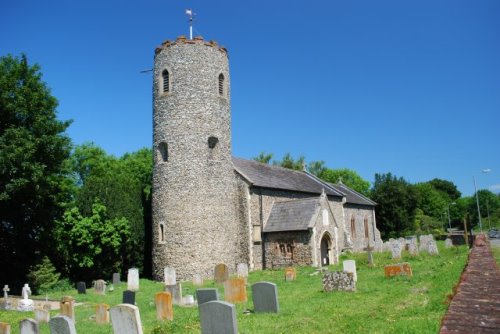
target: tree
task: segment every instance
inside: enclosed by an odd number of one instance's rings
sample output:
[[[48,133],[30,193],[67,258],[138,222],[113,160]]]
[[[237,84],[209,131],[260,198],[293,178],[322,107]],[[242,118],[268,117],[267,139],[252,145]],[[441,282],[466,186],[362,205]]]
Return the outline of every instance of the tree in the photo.
[[[461,197],[461,193],[460,192],[457,188],[455,184],[449,181],[436,178],[428,182],[431,185],[438,191],[439,191],[445,194],[449,197],[449,202],[454,201],[460,198]]]
[[[307,167],[308,172],[318,177],[322,177],[321,176],[327,168],[324,161],[313,161],[309,163]]]
[[[369,193],[370,183],[362,178],[358,173],[352,170],[346,168],[342,169],[333,169],[325,168],[319,176],[321,179],[326,181],[330,183],[337,183],[340,181],[347,186],[364,195],[368,197]]]
[[[281,161],[273,161],[273,165],[275,165],[290,169],[297,170],[303,170],[305,166],[305,157],[301,156],[296,160],[292,157],[290,153],[286,153],[283,157]]]
[[[418,183],[414,185],[416,192],[418,196],[418,202],[417,206],[422,210],[425,215],[432,217],[438,220],[445,214],[447,215],[447,208],[450,204],[450,200],[448,194],[437,190],[434,187],[429,181],[424,183]]]
[[[377,225],[380,230],[383,237],[391,237],[400,236],[406,233],[413,232],[414,228],[414,220],[417,201],[417,195],[413,186],[401,177],[398,178],[390,173],[382,174],[375,174],[375,180],[372,191],[372,199],[379,204],[376,206],[377,221]]]
[[[30,268],[43,254],[50,253],[50,234],[54,220],[61,217],[63,210],[62,204],[70,201],[70,189],[64,162],[70,155],[71,140],[64,133],[71,121],[58,121],[56,110],[58,103],[44,82],[38,65],[29,65],[25,54],[19,58],[8,55],[0,58],[0,268],[10,268],[2,274],[5,283],[22,282]]]
[[[252,159],[259,162],[266,164],[268,164],[271,162],[273,155],[274,154],[270,153],[261,152],[257,157],[253,157]]]

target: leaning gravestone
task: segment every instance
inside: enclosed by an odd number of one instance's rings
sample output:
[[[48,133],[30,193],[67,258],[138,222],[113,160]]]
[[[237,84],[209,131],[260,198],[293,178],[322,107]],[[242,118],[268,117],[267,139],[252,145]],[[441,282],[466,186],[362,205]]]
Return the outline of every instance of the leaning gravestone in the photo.
[[[234,305],[223,301],[212,301],[201,304],[199,310],[201,326],[201,334],[237,334],[238,330],[237,328],[236,309]]]
[[[453,243],[451,239],[450,238],[446,238],[445,241],[445,248],[451,248],[453,245]]]
[[[355,291],[356,289],[354,278],[352,273],[336,271],[337,272],[329,272],[324,275],[322,279],[323,286],[324,292],[339,291]]]
[[[11,334],[11,328],[10,324],[4,322],[0,322],[0,334]]]
[[[81,281],[82,282],[77,282],[77,288],[78,294],[86,294],[86,283]]]
[[[182,305],[183,302],[182,297],[182,284],[183,283],[179,282],[173,285],[167,285],[164,287],[164,291],[168,292],[171,294],[174,305]]]
[[[175,268],[169,267],[165,267],[164,270],[164,284],[167,285],[176,285],[176,273]]]
[[[60,314],[68,317],[74,321],[75,320],[74,305],[74,299],[70,296],[63,296],[60,303]]]
[[[399,259],[401,258],[401,254],[402,250],[401,245],[398,241],[394,241],[391,245],[391,249],[392,259]]]
[[[227,280],[224,284],[224,293],[225,301],[234,303],[243,302],[247,302],[247,297],[246,284],[245,279],[241,278],[232,278]]]
[[[120,304],[110,309],[111,320],[114,334],[143,334],[141,321],[140,317],[139,308],[133,305],[125,304]]]
[[[252,285],[252,292],[254,308],[254,312],[265,312],[278,313],[279,311],[278,293],[276,284],[269,282],[259,282]]]
[[[39,325],[37,321],[33,319],[29,318],[28,318],[21,321],[19,326],[20,328],[20,334],[39,334],[40,332]]]
[[[170,293],[168,292],[159,292],[155,294],[155,300],[157,315],[157,320],[173,320],[173,308],[172,297]]]
[[[131,268],[128,270],[127,281],[127,289],[133,291],[138,291],[139,289],[139,272],[137,268]]]
[[[356,265],[355,260],[346,260],[344,261],[343,262],[343,271],[345,272],[349,272],[353,274],[354,281],[357,282],[357,280]]]
[[[50,311],[42,308],[35,308],[34,310],[35,320],[40,323],[48,323],[50,319]]]
[[[108,304],[103,304],[105,303],[96,305],[96,323],[99,324],[105,324],[109,323],[109,310],[110,308]]]
[[[133,291],[127,290],[123,292],[122,303],[124,304],[128,304],[135,305],[135,292]]]
[[[117,285],[121,283],[120,277],[120,273],[113,273],[112,279],[112,283],[113,285]]]
[[[76,330],[74,322],[71,318],[68,317],[63,315],[53,317],[49,322],[50,332],[52,334],[76,334]]]
[[[95,281],[95,287],[94,285],[95,292],[99,295],[105,295],[106,286],[106,282],[104,280],[100,279]]]
[[[428,244],[428,251],[429,255],[438,255],[439,253],[436,241],[434,240],[430,240]]]
[[[218,291],[216,288],[204,288],[202,289],[197,289],[196,292],[196,296],[198,304],[199,305],[210,301],[219,300],[219,296]]]
[[[221,263],[221,264],[216,265],[214,269],[214,280],[217,284],[221,284],[228,280],[229,276],[229,270],[226,264]]]

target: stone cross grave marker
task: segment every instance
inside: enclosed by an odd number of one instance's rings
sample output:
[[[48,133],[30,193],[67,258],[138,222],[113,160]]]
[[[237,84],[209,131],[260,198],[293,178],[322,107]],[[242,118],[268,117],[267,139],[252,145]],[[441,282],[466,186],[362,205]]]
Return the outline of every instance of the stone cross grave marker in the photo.
[[[370,243],[367,244],[369,245],[365,248],[363,250],[367,252],[368,265],[369,267],[373,267],[374,265],[373,252],[375,249],[374,247],[370,246]]]
[[[173,319],[173,310],[172,295],[168,292],[159,292],[155,294],[155,300],[156,308],[157,320],[168,320],[172,321]]]
[[[353,278],[356,283],[357,281],[356,263],[355,260],[346,260],[344,261],[343,262],[343,270],[344,272],[348,272],[353,274]]]
[[[77,288],[78,294],[86,294],[86,283],[81,281],[82,282],[77,282]]]
[[[75,321],[74,305],[74,301],[73,297],[69,296],[63,296],[60,302],[60,311],[61,315],[67,316],[69,318],[74,321]]]
[[[389,277],[398,276],[402,275],[410,277],[412,276],[412,270],[410,264],[405,262],[406,263],[402,263],[391,265],[386,265],[384,268],[385,277]]]
[[[11,334],[11,328],[10,324],[4,322],[0,322],[0,334]]]
[[[9,286],[8,285],[4,285],[3,291],[4,293],[4,298],[7,299],[8,299],[8,293],[10,290]]]
[[[120,273],[113,273],[112,279],[112,283],[113,285],[117,285],[121,283]]]
[[[8,293],[10,290],[8,286],[9,285],[5,285],[3,289],[4,295],[4,299],[1,305],[0,304],[0,309],[8,310],[11,309],[11,303],[9,299]]]
[[[110,318],[109,314],[110,306],[107,304],[103,303],[101,304],[97,304],[96,307],[96,323],[99,324],[106,324],[110,322]]]
[[[239,263],[237,266],[237,277],[244,278],[246,283],[248,279],[249,270],[248,269],[248,264],[246,263]]]
[[[323,286],[324,292],[339,291],[355,291],[356,289],[354,278],[352,273],[346,272],[334,271],[336,272],[326,272],[322,279]]]
[[[135,291],[126,290],[123,292],[122,303],[125,304],[135,305]]]
[[[232,304],[222,301],[211,301],[199,305],[199,310],[201,326],[201,334],[237,334],[238,330],[237,328],[236,307]]]
[[[42,308],[35,308],[34,310],[35,320],[40,323],[48,323],[50,319],[50,311]]]
[[[225,301],[234,303],[243,302],[247,302],[247,294],[245,280],[242,278],[232,278],[227,280],[224,284],[224,293]]]
[[[167,285],[176,285],[176,273],[175,268],[169,267],[165,267],[164,270],[164,284]]]
[[[439,255],[439,253],[436,241],[433,239],[429,241],[428,246],[428,251],[429,255]]]
[[[22,289],[22,298],[18,303],[18,311],[24,311],[22,312],[33,311],[34,309],[34,302],[32,299],[28,299],[31,294],[31,290],[28,284],[24,284],[24,286]]]
[[[39,334],[40,332],[39,325],[37,321],[33,319],[29,318],[22,320],[19,325],[20,329],[20,334]]]
[[[198,274],[194,274],[196,275],[193,275],[192,282],[194,286],[202,286],[204,282],[202,276]]]
[[[254,308],[254,312],[263,312],[278,313],[279,311],[278,292],[276,284],[269,282],[259,282],[252,285],[252,292]]]
[[[219,296],[218,291],[216,288],[203,288],[201,289],[197,289],[196,292],[196,296],[198,304],[199,305],[210,301],[219,300]]]
[[[111,320],[114,334],[143,334],[139,308],[133,305],[127,304],[120,304],[110,309]]]
[[[293,267],[287,267],[285,270],[285,280],[288,281],[292,281],[296,279],[296,269]]]
[[[175,305],[182,305],[183,300],[182,297],[182,284],[183,283],[179,282],[173,285],[168,285],[164,287],[164,291],[168,292],[171,294],[174,306]]]
[[[95,288],[95,293],[99,295],[105,295],[106,287],[106,281],[102,280],[103,279],[99,279],[95,281],[94,290]]]
[[[226,264],[220,263],[222,264],[217,264],[214,269],[214,280],[217,284],[221,284],[227,281],[229,277],[229,270]]]
[[[54,316],[49,322],[50,332],[52,334],[76,334],[76,330],[74,322],[72,319],[64,315]]]
[[[139,289],[139,270],[136,268],[131,268],[128,270],[127,281],[127,289],[133,291],[138,291]]]
[[[453,243],[451,239],[450,238],[446,238],[445,241],[445,248],[451,248],[453,245]]]

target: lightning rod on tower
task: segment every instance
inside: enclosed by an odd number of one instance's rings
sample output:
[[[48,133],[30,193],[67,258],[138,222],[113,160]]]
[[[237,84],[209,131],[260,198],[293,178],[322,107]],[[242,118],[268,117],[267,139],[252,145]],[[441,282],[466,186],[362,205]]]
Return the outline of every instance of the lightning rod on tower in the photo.
[[[192,40],[193,38],[193,29],[192,25],[193,21],[193,17],[194,13],[193,13],[192,9],[186,9],[185,13],[189,16],[189,39]]]

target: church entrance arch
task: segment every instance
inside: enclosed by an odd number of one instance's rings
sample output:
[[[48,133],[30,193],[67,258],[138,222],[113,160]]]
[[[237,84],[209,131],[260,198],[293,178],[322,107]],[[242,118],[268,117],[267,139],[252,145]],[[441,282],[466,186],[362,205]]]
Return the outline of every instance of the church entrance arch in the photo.
[[[330,264],[330,262],[332,251],[332,241],[330,236],[327,232],[322,236],[320,245],[321,253],[321,266],[325,266]]]

